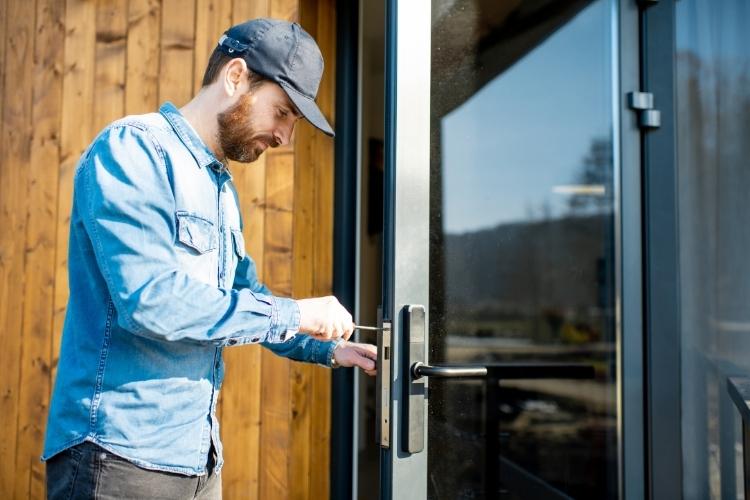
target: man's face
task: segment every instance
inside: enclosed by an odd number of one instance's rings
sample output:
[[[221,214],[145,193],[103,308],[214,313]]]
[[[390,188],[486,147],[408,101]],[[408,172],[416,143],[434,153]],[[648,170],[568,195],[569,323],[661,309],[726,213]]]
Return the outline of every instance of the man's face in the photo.
[[[252,91],[242,94],[236,103],[218,115],[218,141],[224,155],[228,159],[245,163],[253,162],[269,147],[275,147],[289,143],[294,126],[300,115],[281,87],[274,82],[264,82]]]

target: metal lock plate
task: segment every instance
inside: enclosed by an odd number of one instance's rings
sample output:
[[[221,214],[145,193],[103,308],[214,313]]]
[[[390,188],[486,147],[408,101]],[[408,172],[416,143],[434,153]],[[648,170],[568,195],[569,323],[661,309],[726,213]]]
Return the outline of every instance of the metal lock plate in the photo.
[[[390,321],[383,321],[382,317],[382,313],[379,309],[378,314],[378,326],[382,328],[382,332],[378,335],[377,348],[376,402],[376,441],[382,448],[390,448],[390,411],[391,389],[391,325]]]

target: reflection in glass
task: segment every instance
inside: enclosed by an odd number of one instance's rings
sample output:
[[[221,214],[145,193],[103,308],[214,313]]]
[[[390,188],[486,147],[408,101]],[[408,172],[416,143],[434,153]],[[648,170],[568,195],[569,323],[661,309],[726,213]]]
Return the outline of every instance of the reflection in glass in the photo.
[[[684,0],[676,3],[676,89],[681,317],[682,420],[683,476],[684,498],[716,499],[739,498],[742,490],[742,461],[738,415],[727,396],[726,375],[750,376],[750,211],[747,206],[750,183],[750,47],[748,36],[750,21],[750,3],[744,0],[713,2],[706,0]]]
[[[483,364],[508,361],[584,362],[596,367],[595,380],[514,380],[486,386],[483,381],[430,380],[429,460],[428,485],[430,498],[495,498],[504,490],[507,498],[540,498],[558,491],[575,498],[617,498],[616,363],[614,304],[614,171],[612,151],[611,1],[593,2],[433,0],[432,27],[431,151],[430,360],[436,362]],[[499,457],[488,455],[488,442],[499,445]]]

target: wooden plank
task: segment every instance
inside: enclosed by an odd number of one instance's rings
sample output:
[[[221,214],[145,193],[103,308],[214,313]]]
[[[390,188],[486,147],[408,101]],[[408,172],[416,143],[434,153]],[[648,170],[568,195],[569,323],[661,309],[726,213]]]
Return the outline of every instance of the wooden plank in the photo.
[[[311,437],[310,446],[310,461],[314,466],[316,473],[311,475],[310,486],[310,498],[330,498],[330,465],[331,427],[331,407],[332,397],[331,390],[332,382],[330,369],[318,366],[313,366],[311,380],[311,423],[314,430]],[[325,471],[322,475],[317,471]]]
[[[273,211],[286,212],[291,213],[294,206],[294,155],[291,153],[284,153],[274,150],[269,152],[265,153],[267,169],[266,170],[266,212]],[[288,228],[287,240],[291,242],[291,224]]]
[[[281,500],[289,498],[289,480],[287,454],[290,443],[289,425],[290,405],[289,360],[275,355],[270,350],[262,350],[262,391],[260,447],[260,457],[259,498],[271,498]]]
[[[6,30],[8,25],[7,6],[8,0],[0,0],[0,137],[2,137],[3,121],[2,119],[3,115],[4,99],[5,69]]]
[[[232,16],[232,0],[196,0],[196,19],[194,65],[193,88],[193,95],[200,91],[202,79],[210,56],[214,50],[221,35],[231,26]]]
[[[262,425],[261,442],[260,498],[289,498],[289,463],[291,403],[290,361],[279,357],[268,351],[262,351],[262,375],[263,383],[261,407]],[[266,211],[264,273],[266,282],[276,295],[290,296],[291,292],[292,210],[293,204],[293,156],[289,154],[273,154],[267,156],[266,183]]]
[[[313,143],[315,159],[314,167],[318,191],[314,216],[317,223],[318,237],[314,263],[316,292],[321,293],[332,290],[333,266],[333,223],[334,155],[333,140],[318,130],[315,130]],[[319,0],[317,4],[321,12],[317,19],[316,39],[323,53],[326,67],[316,100],[321,110],[334,128],[335,74],[335,6],[331,0]]]
[[[278,19],[282,19],[294,22],[299,22],[299,0],[271,0],[270,11],[270,17]]]
[[[55,283],[53,355],[53,377],[55,376],[61,336],[68,296],[68,284],[67,260],[70,216],[72,205],[73,177],[76,165],[81,154],[91,141],[94,133],[92,123],[94,90],[96,15],[95,3],[85,0],[68,0],[66,4],[65,21],[65,45],[60,146],[60,164],[58,184],[57,234],[55,264],[56,268]]]
[[[266,181],[266,208],[264,274],[266,283],[277,294],[288,296],[292,294],[291,281],[292,219],[294,169],[293,154],[268,154],[267,158]]]
[[[314,215],[318,190],[313,166],[315,162],[314,134],[313,129],[306,121],[301,120],[296,127],[294,143],[295,159],[294,184],[294,224],[293,279],[295,296],[302,298],[315,296],[314,277],[315,273],[314,266],[315,246],[317,238],[317,222]],[[292,420],[291,424],[290,475],[291,497],[297,499],[318,498],[310,487],[312,479],[311,450],[313,438],[321,430],[314,425],[312,412],[315,405],[312,384],[313,365],[293,362],[292,369]],[[299,15],[302,22],[309,21],[311,13],[317,15],[316,11],[305,8],[304,4],[299,6]]]
[[[310,460],[311,456],[310,449],[314,435],[318,430],[312,428],[311,410],[313,405],[312,398],[312,371],[315,367],[309,363],[291,362],[291,412],[289,462],[290,490],[290,498],[297,499],[307,499],[318,498],[310,488],[312,471]],[[316,463],[316,473],[323,473],[328,469],[324,467],[318,468]]]
[[[223,493],[225,498],[258,498],[259,486],[259,454],[261,421],[260,408],[261,382],[261,348],[257,346],[245,346],[237,348],[233,348],[223,351],[226,364],[225,381],[221,396],[222,405],[221,422],[225,467],[222,471]]]
[[[10,80],[3,90],[3,129],[0,141],[0,235],[0,330],[2,334],[0,342],[0,364],[3,368],[4,377],[0,377],[0,413],[3,417],[3,438],[0,442],[0,458],[3,464],[0,474],[0,490],[12,497],[18,475],[29,478],[29,463],[16,464],[16,448],[19,441],[18,432],[23,430],[24,422],[19,422],[19,385],[23,353],[22,318],[24,286],[26,214],[32,128],[32,98],[35,2],[8,2],[7,17],[5,59],[5,74]]]
[[[99,0],[97,4],[96,17],[95,75],[93,121],[94,130],[98,131],[111,122],[123,116],[124,112],[127,27],[127,0]]]
[[[160,22],[161,6],[159,0],[130,0],[128,6],[127,49],[125,100],[125,114],[140,114],[156,111],[159,104],[158,97],[159,66],[160,60]]]
[[[226,380],[222,393],[222,409],[221,420],[225,463],[226,467],[222,470],[223,482],[223,493],[226,498],[258,498],[259,486],[260,437],[261,421],[260,408],[261,386],[261,348],[257,346],[244,346],[224,351],[226,367]]]
[[[45,494],[45,469],[39,458],[42,451],[46,415],[49,404],[52,331],[54,300],[56,219],[58,187],[58,171],[49,167],[59,165],[59,141],[62,92],[63,40],[64,4],[53,0],[38,0],[36,10],[32,100],[31,114],[33,129],[27,200],[25,247],[25,276],[21,368],[19,395],[18,439],[15,462],[18,468],[16,472],[15,498],[42,498]]]
[[[316,222],[313,217],[314,201],[317,191],[314,179],[314,173],[310,166],[310,149],[303,147],[309,138],[310,132],[305,127],[298,133],[294,167],[293,280],[294,296],[298,298],[314,297],[314,271],[312,267],[316,235]],[[311,410],[313,406],[311,388],[313,365],[301,363],[292,363],[292,407],[290,462],[289,466],[290,476],[291,497],[297,499],[313,498],[310,488],[311,474],[310,450],[312,435],[319,430],[313,427]]]
[[[253,19],[270,16],[270,6],[271,0],[257,0],[251,1],[235,0],[233,9],[232,24],[234,25]]]
[[[195,0],[163,0],[161,18],[162,25],[161,38],[161,51],[159,79],[159,102],[169,100],[179,107],[187,103],[192,97],[193,78],[195,19]]]
[[[334,144],[332,139],[306,123],[306,130],[310,131],[311,164],[316,192],[313,218],[316,222],[316,235],[313,256],[313,294],[318,295],[332,294],[333,262]],[[334,128],[335,76],[336,72],[335,61],[336,27],[335,0],[302,0],[302,25],[316,39],[324,59],[325,69],[316,100],[318,105]],[[310,462],[326,471],[330,469],[331,390],[331,371],[320,367],[314,367],[311,376],[311,419],[314,430],[309,447]],[[310,490],[313,497],[325,498],[330,495],[329,474],[311,474]]]

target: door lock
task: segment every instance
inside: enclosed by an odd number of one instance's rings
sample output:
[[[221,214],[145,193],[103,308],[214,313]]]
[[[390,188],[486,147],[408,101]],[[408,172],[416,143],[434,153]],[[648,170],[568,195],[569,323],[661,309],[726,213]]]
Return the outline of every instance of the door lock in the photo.
[[[382,317],[382,310],[378,309],[378,327],[360,328],[363,329],[375,329],[381,332],[377,339],[377,363],[376,386],[376,441],[382,448],[390,448],[390,427],[391,375],[391,325],[390,321],[384,321]]]

